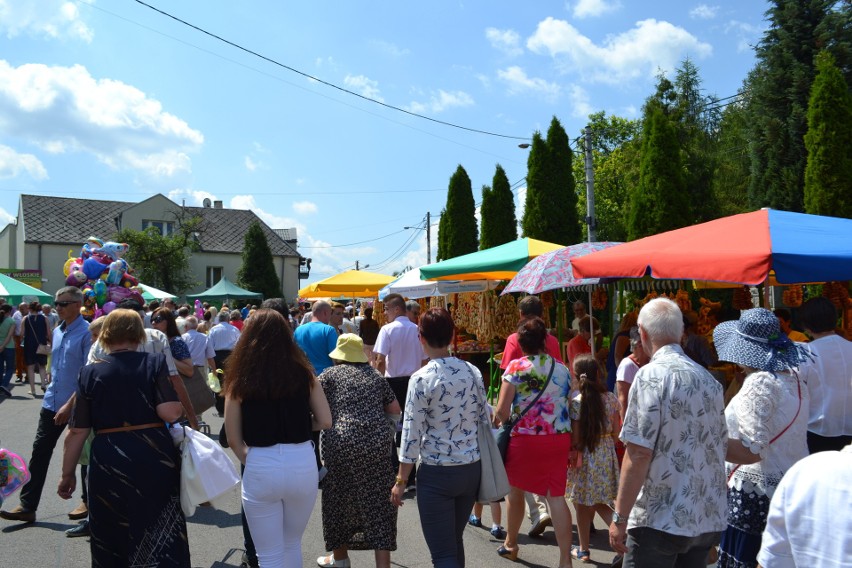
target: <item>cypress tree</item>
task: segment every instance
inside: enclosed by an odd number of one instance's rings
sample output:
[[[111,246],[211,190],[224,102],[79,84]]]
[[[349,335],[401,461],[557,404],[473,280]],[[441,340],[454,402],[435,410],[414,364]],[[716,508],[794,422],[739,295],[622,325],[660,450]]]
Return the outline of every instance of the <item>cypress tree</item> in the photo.
[[[485,250],[517,239],[517,224],[514,198],[508,178],[502,166],[497,164],[492,183],[494,187],[483,186],[482,191],[481,219],[482,223],[480,235],[480,250]]]
[[[478,247],[477,226],[475,216],[475,204],[472,191],[471,181],[467,173],[460,164],[450,179],[448,191],[446,208],[439,224],[439,234],[442,224],[447,237],[444,241],[443,259],[449,259],[476,251]]]
[[[264,298],[277,297],[281,295],[281,284],[274,266],[272,253],[265,235],[258,222],[252,222],[244,238],[244,246],[242,256],[242,264],[238,274],[238,284],[242,287],[251,291],[263,293]]]
[[[676,130],[661,104],[653,99],[646,106],[643,126],[639,182],[631,195],[629,204],[628,229],[628,238],[631,240],[690,225],[689,197],[683,182],[680,153]]]
[[[523,236],[529,238],[544,239],[545,232],[544,215],[546,208],[542,206],[542,202],[546,197],[549,177],[547,156],[548,150],[540,132],[536,131],[533,136],[527,163],[527,188],[524,213],[521,222]]]
[[[804,193],[805,212],[813,214],[852,218],[852,192],[849,187],[852,176],[852,157],[849,152],[852,147],[852,95],[832,55],[823,50],[816,58],[817,74],[813,84],[808,110],[808,129],[805,139],[807,154]]]
[[[444,260],[447,258],[446,253],[446,242],[448,237],[447,234],[448,230],[446,221],[447,217],[446,212],[446,207],[441,212],[438,226],[437,249],[436,261]]]
[[[751,92],[749,125],[750,131],[751,176],[748,197],[753,208],[768,206],[776,209],[803,211],[804,172],[807,160],[804,138],[807,128],[807,110],[814,73],[814,57],[822,46],[848,47],[850,26],[834,25],[839,18],[848,18],[848,3],[837,12],[832,11],[838,3],[833,0],[772,0],[767,15],[770,26],[756,48],[757,63],[748,80]],[[831,36],[839,33],[843,37]]]
[[[549,170],[552,177],[549,190],[552,196],[550,202],[543,202],[546,207],[547,236],[544,240],[565,245],[576,244],[582,240],[582,232],[576,206],[577,202],[576,186],[572,168],[573,156],[568,136],[558,119],[554,115],[548,130],[546,142],[548,150],[548,158],[551,164]]]

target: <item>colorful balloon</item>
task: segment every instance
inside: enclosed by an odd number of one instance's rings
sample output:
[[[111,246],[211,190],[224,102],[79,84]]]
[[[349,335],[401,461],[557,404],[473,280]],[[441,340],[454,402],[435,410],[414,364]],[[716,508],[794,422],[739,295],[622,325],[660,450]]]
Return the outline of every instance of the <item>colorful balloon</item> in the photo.
[[[107,287],[106,283],[102,280],[98,279],[95,283],[93,288],[95,296],[96,303],[98,307],[102,307],[108,299],[107,294]]]
[[[104,314],[105,315],[109,314],[111,311],[117,307],[117,304],[113,301],[107,301],[103,306],[102,310]]]
[[[107,242],[100,247],[92,251],[93,255],[97,253],[103,254],[115,261],[122,257],[129,249],[129,245],[127,243]]]
[[[93,257],[91,257],[86,259],[83,263],[82,269],[88,279],[93,280],[99,279],[101,275],[108,268],[108,264],[103,264]]]
[[[68,275],[66,279],[66,285],[71,286],[81,287],[86,284],[88,279],[86,275],[82,271],[76,270]]]
[[[127,263],[123,259],[119,259],[110,264],[106,279],[107,284],[114,285],[120,284],[123,276],[127,269]]]
[[[0,505],[10,495],[30,480],[30,474],[25,461],[18,455],[6,449],[0,448]]]

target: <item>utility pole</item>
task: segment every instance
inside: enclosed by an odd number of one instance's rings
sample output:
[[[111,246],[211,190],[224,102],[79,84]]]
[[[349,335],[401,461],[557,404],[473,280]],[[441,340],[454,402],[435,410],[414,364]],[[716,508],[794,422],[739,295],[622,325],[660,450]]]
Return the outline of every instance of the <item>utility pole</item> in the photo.
[[[595,231],[596,225],[594,217],[595,210],[594,197],[594,176],[592,146],[592,131],[590,126],[586,126],[584,139],[585,155],[585,168],[586,190],[587,212],[586,220],[587,228],[587,242],[595,242]]]
[[[431,263],[431,213],[427,210],[426,217],[426,235],[427,257],[427,265]]]
[[[356,271],[360,270],[359,266],[359,262],[360,261],[356,260],[355,265],[355,269]]]

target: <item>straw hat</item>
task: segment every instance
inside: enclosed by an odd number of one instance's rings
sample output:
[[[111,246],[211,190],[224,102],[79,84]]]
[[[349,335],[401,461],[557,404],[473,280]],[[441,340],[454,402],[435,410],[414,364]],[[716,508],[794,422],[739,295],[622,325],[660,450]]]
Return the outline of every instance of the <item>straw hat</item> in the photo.
[[[797,367],[799,363],[805,360],[804,349],[791,341],[787,335],[781,330],[779,321],[773,313],[762,307],[743,311],[739,320],[724,322],[718,325],[713,332],[715,346],[719,359],[762,371],[782,371]]]
[[[367,363],[367,358],[363,350],[363,341],[359,336],[351,333],[346,333],[339,336],[336,347],[333,351],[329,353],[329,357],[335,360],[343,361],[351,363]]]

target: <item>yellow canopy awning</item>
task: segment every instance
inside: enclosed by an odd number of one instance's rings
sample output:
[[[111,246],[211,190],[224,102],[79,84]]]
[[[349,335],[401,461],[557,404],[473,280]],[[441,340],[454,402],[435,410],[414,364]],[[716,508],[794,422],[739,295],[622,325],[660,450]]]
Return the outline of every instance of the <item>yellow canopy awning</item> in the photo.
[[[395,277],[361,270],[349,270],[309,285],[299,290],[298,295],[303,298],[315,298],[344,295],[359,297],[377,296],[379,290],[396,279]]]

